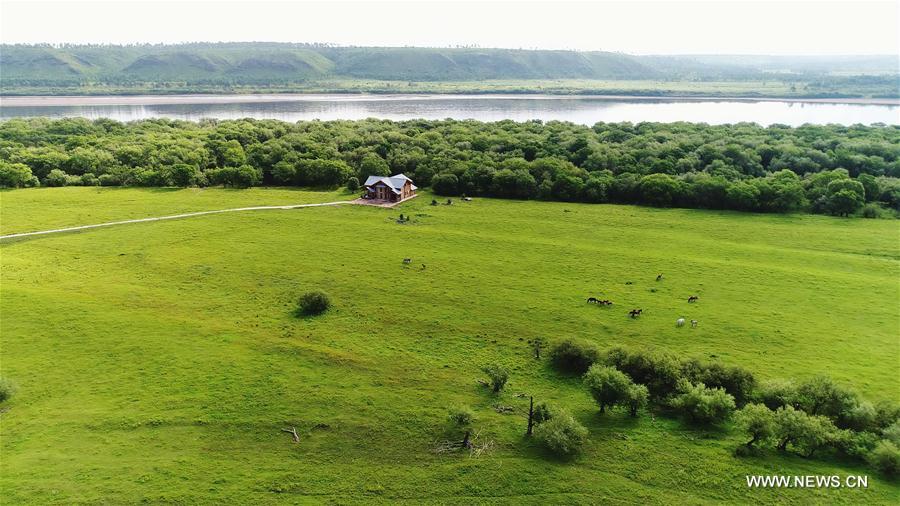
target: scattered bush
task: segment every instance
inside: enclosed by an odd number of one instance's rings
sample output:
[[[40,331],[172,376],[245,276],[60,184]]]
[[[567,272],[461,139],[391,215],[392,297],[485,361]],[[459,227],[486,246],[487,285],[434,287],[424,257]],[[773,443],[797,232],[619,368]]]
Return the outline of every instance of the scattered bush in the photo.
[[[591,366],[584,376],[583,381],[591,395],[599,405],[602,414],[607,407],[611,408],[620,403],[624,402],[633,383],[626,375],[613,367],[596,364]]]
[[[596,346],[591,343],[580,341],[573,339],[566,339],[553,345],[549,352],[549,358],[552,365],[559,370],[570,373],[583,374],[599,359],[600,353]]]
[[[493,364],[482,368],[483,372],[488,375],[489,381],[492,391],[496,393],[502,390],[507,382],[509,377],[508,371],[504,368],[496,364]]]
[[[306,293],[300,298],[299,303],[298,311],[300,314],[309,316],[321,314],[330,308],[331,302],[327,294],[320,291],[311,291]]]
[[[358,178],[354,177],[349,177],[351,178],[348,178],[345,185],[348,191],[354,192],[358,190],[360,186],[360,183]]]
[[[689,422],[706,425],[722,423],[730,417],[735,408],[735,402],[733,397],[720,388],[709,388],[702,384],[691,384],[684,381],[679,387],[680,392],[671,400],[671,406],[680,412]]]
[[[9,380],[4,378],[0,378],[0,403],[5,401],[12,397],[16,390],[15,385]]]
[[[588,430],[580,424],[568,413],[560,411],[553,414],[552,418],[541,423],[535,428],[534,436],[542,445],[555,454],[561,456],[570,456],[580,452],[588,437]]]
[[[889,477],[894,478],[900,477],[900,450],[892,441],[883,440],[878,443],[869,455],[868,459],[873,468],[879,472]]]
[[[462,427],[471,425],[475,420],[475,413],[467,406],[461,406],[459,407],[451,408],[448,417],[449,421],[453,424]]]

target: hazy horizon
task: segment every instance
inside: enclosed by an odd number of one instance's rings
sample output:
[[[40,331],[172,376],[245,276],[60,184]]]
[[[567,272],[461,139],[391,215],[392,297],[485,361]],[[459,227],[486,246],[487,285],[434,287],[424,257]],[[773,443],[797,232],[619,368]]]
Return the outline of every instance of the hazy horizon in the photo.
[[[483,2],[409,1],[306,1],[218,2],[204,0],[182,2],[131,0],[114,2],[67,0],[0,1],[0,40],[5,44],[172,44],[200,42],[252,42],[315,43],[362,47],[477,47],[481,48],[604,51],[638,55],[683,56],[894,56],[900,52],[900,4],[892,1],[836,1],[792,0],[781,2],[737,0],[701,1],[662,0],[612,1],[516,2],[505,0]]]
[[[137,46],[141,45],[160,46],[170,46],[212,44],[277,44],[323,46],[342,48],[404,48],[427,49],[475,49],[498,50],[547,51],[603,52],[644,56],[689,57],[727,57],[731,56],[748,57],[805,58],[854,58],[877,57],[900,57],[900,51],[893,53],[833,54],[800,54],[734,53],[730,54],[718,53],[636,53],[625,51],[567,49],[490,46],[471,45],[473,46],[453,45],[438,46],[434,45],[401,45],[367,44],[340,44],[323,41],[301,41],[249,40],[245,41],[233,40],[189,40],[170,42],[80,42],[76,43],[66,42],[12,42],[0,41],[1,45],[40,46],[47,45],[58,48],[70,46]]]

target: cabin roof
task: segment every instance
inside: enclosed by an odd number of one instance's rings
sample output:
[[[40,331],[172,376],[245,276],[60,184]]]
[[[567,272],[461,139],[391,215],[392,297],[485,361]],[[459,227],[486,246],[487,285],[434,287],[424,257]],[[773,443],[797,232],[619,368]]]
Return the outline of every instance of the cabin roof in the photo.
[[[376,176],[368,176],[364,184],[365,187],[372,187],[380,183],[390,188],[393,193],[400,194],[403,187],[407,181],[411,183],[413,191],[418,188],[414,185],[412,185],[412,180],[403,174],[403,173],[388,177]]]

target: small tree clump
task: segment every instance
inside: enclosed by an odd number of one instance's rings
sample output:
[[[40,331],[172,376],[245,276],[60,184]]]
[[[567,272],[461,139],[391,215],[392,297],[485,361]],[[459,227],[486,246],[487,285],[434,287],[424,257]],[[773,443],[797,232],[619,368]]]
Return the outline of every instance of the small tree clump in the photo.
[[[306,293],[300,298],[298,312],[303,315],[311,316],[320,314],[326,311],[331,305],[331,301],[327,294],[320,291],[311,291]]]
[[[355,177],[350,177],[346,182],[346,188],[350,191],[354,192],[358,190],[360,186],[359,180]]]
[[[684,382],[678,389],[682,392],[675,396],[671,403],[672,407],[681,412],[684,417],[690,422],[703,425],[717,424],[726,421],[731,415],[735,408],[735,399],[722,388],[709,388],[702,384],[691,384]]]
[[[462,427],[470,426],[475,420],[475,415],[471,408],[467,406],[460,406],[449,409],[448,420],[454,425]]]
[[[598,404],[600,408],[600,412],[604,413],[607,407],[611,408],[624,401],[632,384],[630,378],[620,371],[612,367],[595,364],[590,367],[583,379],[585,385],[594,399]]]
[[[570,414],[563,412],[557,412],[548,420],[538,425],[534,431],[535,438],[545,447],[556,455],[563,456],[570,456],[579,452],[586,442],[588,435],[588,430],[576,421]]]
[[[744,444],[747,448],[751,448],[756,444],[770,439],[775,434],[775,413],[763,404],[747,404],[745,407],[736,413],[736,424],[752,438]]]
[[[597,361],[600,355],[599,351],[593,344],[580,341],[573,339],[566,339],[557,343],[550,349],[549,354],[550,362],[556,368],[562,371],[570,373],[583,374]]]
[[[488,375],[489,381],[493,392],[497,393],[501,391],[507,382],[509,377],[508,371],[504,368],[496,364],[492,364],[483,368],[482,371]]]

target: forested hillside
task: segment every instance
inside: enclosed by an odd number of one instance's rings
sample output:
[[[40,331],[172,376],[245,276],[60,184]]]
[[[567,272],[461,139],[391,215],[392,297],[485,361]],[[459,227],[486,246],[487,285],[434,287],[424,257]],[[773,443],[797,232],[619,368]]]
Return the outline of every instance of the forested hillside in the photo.
[[[679,56],[634,56],[620,53],[543,50],[461,48],[392,48],[336,47],[325,45],[274,43],[193,43],[177,45],[141,45],[119,46],[95,45],[0,45],[0,83],[4,94],[24,89],[40,94],[40,88],[97,86],[136,87],[149,92],[175,87],[182,91],[191,91],[190,87],[303,85],[327,79],[372,80],[415,82],[560,79],[690,81],[730,80],[787,81],[812,85],[807,94],[864,94],[897,95],[897,63],[894,57],[844,57],[833,60],[800,58]]]
[[[242,187],[258,185],[356,187],[368,176],[406,173],[420,186],[432,186],[435,193],[452,197],[460,194],[563,201],[633,203],[649,205],[773,212],[807,211],[845,215],[861,212],[872,218],[900,210],[900,127],[776,126],[765,128],[751,124],[714,126],[684,123],[596,124],[593,128],[560,122],[404,121],[377,120],[286,123],[274,120],[205,121],[197,123],[159,119],[122,124],[108,119],[16,120],[0,122],[0,186],[67,185],[188,186],[220,185]]]

